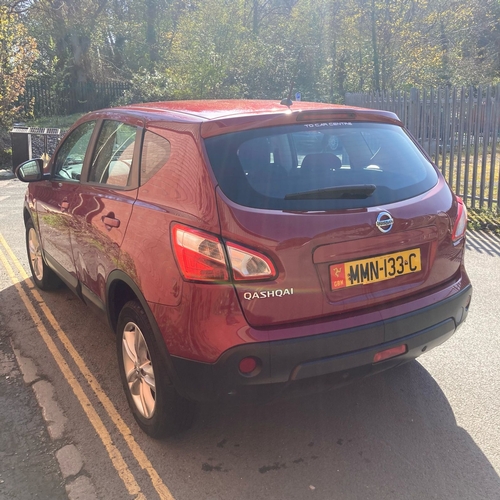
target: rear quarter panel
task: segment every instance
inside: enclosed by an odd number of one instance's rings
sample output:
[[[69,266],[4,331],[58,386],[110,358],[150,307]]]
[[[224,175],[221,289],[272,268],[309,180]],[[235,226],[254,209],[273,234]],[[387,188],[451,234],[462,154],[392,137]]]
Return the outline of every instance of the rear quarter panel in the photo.
[[[179,304],[183,284],[173,254],[170,228],[173,221],[194,226],[207,231],[219,233],[219,226],[213,184],[201,157],[198,131],[199,125],[168,123],[169,129],[162,128],[157,124],[147,127],[151,131],[166,138],[171,144],[171,153],[167,162],[150,180],[140,187],[137,200],[134,206],[121,251],[135,262],[138,284],[148,302],[172,306]]]

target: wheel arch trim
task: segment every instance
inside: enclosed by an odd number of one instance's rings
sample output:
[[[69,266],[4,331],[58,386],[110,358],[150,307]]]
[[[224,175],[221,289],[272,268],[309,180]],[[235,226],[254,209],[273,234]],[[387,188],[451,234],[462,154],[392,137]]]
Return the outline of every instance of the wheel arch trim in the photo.
[[[145,312],[152,329],[158,349],[163,360],[164,360],[166,373],[170,381],[178,392],[180,392],[181,383],[177,375],[169,353],[159,327],[149,305],[137,284],[124,272],[120,270],[114,270],[109,274],[106,285],[106,311],[108,322],[114,333],[118,322],[119,311],[115,310],[111,307],[111,303],[113,295],[113,289],[118,282],[122,282],[130,288],[139,302]]]

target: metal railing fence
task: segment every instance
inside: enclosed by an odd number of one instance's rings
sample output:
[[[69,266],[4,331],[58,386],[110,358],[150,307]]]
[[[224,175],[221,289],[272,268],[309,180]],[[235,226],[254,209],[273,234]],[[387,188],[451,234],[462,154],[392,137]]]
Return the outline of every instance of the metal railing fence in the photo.
[[[24,94],[20,97],[19,101],[24,107],[26,111],[30,111],[32,106],[35,117],[61,115],[69,115],[77,113],[84,113],[98,109],[108,107],[128,90],[130,86],[127,82],[112,81],[94,82],[78,82],[71,86],[59,86],[47,80],[41,79],[27,80]]]

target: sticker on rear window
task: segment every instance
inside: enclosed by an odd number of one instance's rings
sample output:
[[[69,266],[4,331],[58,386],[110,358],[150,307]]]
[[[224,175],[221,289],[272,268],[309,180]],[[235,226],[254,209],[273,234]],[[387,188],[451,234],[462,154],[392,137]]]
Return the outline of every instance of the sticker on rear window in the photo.
[[[306,124],[304,126],[307,128],[317,128],[324,127],[345,126],[352,126],[352,122],[330,122],[326,123],[322,123]]]

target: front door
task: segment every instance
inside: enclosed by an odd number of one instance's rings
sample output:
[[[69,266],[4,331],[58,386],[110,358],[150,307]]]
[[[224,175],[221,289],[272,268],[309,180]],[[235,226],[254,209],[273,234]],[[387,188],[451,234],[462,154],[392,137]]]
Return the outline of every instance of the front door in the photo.
[[[59,273],[70,286],[76,287],[77,279],[70,238],[70,229],[74,222],[72,210],[74,197],[79,187],[85,158],[95,125],[95,121],[90,121],[80,125],[66,138],[57,152],[52,164],[52,176],[50,180],[37,187],[36,209],[38,214],[39,231],[45,257],[49,265],[57,269]]]

